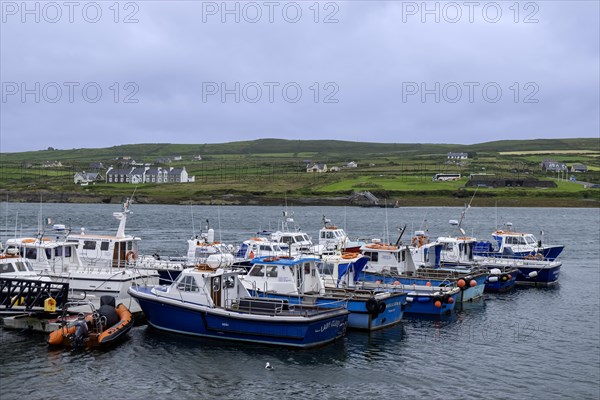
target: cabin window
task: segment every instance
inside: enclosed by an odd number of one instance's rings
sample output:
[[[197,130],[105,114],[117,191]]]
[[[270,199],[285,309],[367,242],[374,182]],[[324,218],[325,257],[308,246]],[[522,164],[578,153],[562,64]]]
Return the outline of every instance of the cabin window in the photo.
[[[376,262],[378,261],[378,252],[365,252],[364,255],[370,258],[371,261]]]
[[[444,246],[444,250],[447,251],[453,251],[454,245],[453,247],[453,243],[445,243]]]
[[[127,243],[127,248],[128,252],[130,250],[132,250],[133,246],[133,242],[129,241]]]
[[[321,232],[320,236],[322,239],[326,238],[326,232]]]
[[[307,274],[310,272],[310,263],[304,263],[304,273]]]
[[[96,246],[96,242],[94,241],[84,241],[83,249],[86,250],[95,250]]]
[[[179,290],[187,292],[194,291],[199,291],[199,289],[193,276],[186,276],[179,282],[178,287]]]
[[[319,263],[318,266],[319,272],[323,275],[333,275],[334,268],[334,264],[332,263]]]
[[[0,265],[0,273],[8,273],[15,272],[14,266],[9,263],[3,263],[1,264]]]
[[[44,249],[45,251],[46,258],[49,260],[52,259],[52,249],[48,248]]]
[[[267,269],[267,277],[277,277],[278,275],[278,270],[277,266],[268,266]]]
[[[264,252],[268,252],[272,251],[271,247],[266,245],[261,245],[259,248],[260,251]]]
[[[36,260],[37,258],[37,250],[34,248],[26,248],[25,251],[25,257],[28,259]]]
[[[264,265],[256,265],[250,270],[249,275],[251,276],[255,276],[260,277],[264,276]]]
[[[291,237],[282,237],[281,241],[284,243],[288,244],[293,243],[293,238]]]
[[[334,237],[334,236],[333,232],[327,232],[326,234],[326,238],[329,239],[335,238]]]
[[[306,239],[301,235],[299,235],[295,237],[295,241],[298,243],[299,242],[306,241]]]
[[[100,250],[103,251],[108,251],[109,247],[109,243],[108,241],[104,241],[100,243],[102,244],[101,245]]]
[[[529,236],[527,237],[525,237],[526,242],[531,245],[535,245],[536,243],[534,238]]]
[[[15,265],[18,271],[31,271],[33,270],[31,266],[24,262],[16,262]]]
[[[62,257],[63,249],[63,247],[56,247],[54,251],[54,256],[57,257]]]

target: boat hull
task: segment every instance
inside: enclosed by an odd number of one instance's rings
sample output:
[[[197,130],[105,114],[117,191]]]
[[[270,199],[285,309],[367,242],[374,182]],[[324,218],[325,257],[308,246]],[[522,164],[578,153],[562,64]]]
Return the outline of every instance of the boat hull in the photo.
[[[435,306],[436,297],[429,294],[423,294],[416,293],[412,294],[409,294],[407,298],[407,304],[405,312],[407,315],[414,316],[424,315],[433,316],[439,316],[448,315],[452,313],[455,307],[455,305],[460,295],[459,293],[452,295],[453,302],[447,302],[441,301],[441,306],[439,307]]]
[[[518,270],[514,269],[514,270],[507,271],[498,275],[489,275],[486,280],[485,284],[485,288],[484,292],[495,293],[505,293],[510,291],[514,289],[517,280]]]
[[[545,265],[540,268],[540,266],[532,265],[519,265],[516,280],[516,285],[545,286],[556,285],[559,281],[561,263],[554,263],[549,265]]]
[[[142,288],[131,288],[129,292],[139,303],[150,325],[160,330],[215,339],[239,341],[302,348],[306,348],[318,346],[331,342],[345,334],[348,316],[348,312],[344,310],[326,312],[315,316],[303,317],[299,315],[293,318],[280,318],[272,316],[268,318],[254,318],[249,314],[222,309],[212,308],[185,303],[177,304],[162,301],[160,297],[148,295],[149,291]]]
[[[371,273],[363,273],[361,279],[368,282],[376,282],[378,281],[385,284],[394,284],[396,281],[403,285],[425,285],[434,287],[445,286],[454,286],[455,282],[447,280],[410,277],[384,275]],[[471,278],[476,281],[477,285],[473,287],[470,286],[462,290],[456,300],[460,302],[467,302],[479,297],[483,296],[485,285],[486,275],[482,274],[480,275],[476,275]]]

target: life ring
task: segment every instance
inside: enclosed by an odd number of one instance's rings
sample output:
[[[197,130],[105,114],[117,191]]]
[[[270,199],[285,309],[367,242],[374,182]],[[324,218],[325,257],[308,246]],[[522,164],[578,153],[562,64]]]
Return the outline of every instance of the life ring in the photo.
[[[543,254],[539,253],[538,253],[535,255],[535,259],[539,261],[543,261],[544,259],[544,258]]]
[[[343,253],[342,256],[343,259],[352,259],[358,256],[358,254],[356,253]]]
[[[133,263],[137,259],[137,255],[132,251],[128,251],[126,254],[125,259],[126,259],[128,263]]]

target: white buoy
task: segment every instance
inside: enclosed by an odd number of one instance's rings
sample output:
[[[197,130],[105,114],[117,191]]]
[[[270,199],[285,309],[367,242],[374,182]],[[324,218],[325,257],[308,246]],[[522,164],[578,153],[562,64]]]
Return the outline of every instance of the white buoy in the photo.
[[[500,275],[502,273],[500,269],[496,268],[494,268],[489,271],[491,273],[489,274],[496,275]]]
[[[498,282],[498,277],[496,276],[492,276],[488,278],[488,282],[493,283]]]
[[[207,241],[209,243],[213,243],[214,241],[214,231],[211,227],[209,230],[208,228]]]
[[[528,274],[528,275],[530,278],[534,278],[538,276],[538,272],[537,271],[533,271]]]
[[[407,297],[406,300],[407,302],[412,303],[414,299],[412,298],[414,297]]]

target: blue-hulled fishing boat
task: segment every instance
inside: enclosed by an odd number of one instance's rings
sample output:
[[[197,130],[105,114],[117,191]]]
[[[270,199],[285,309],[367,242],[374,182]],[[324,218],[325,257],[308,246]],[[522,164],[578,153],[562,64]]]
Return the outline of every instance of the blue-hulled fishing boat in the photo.
[[[542,260],[555,261],[564,249],[564,245],[546,245],[542,243],[542,239],[538,240],[533,234],[515,232],[511,230],[512,224],[507,222],[505,229],[497,230],[492,234],[493,241],[478,241],[473,248],[473,253],[475,256],[488,257],[511,258],[535,260],[542,261]]]
[[[222,269],[214,270],[207,266],[185,269],[171,286],[134,286],[129,288],[128,292],[140,305],[150,325],[161,330],[216,339],[240,341],[303,348],[314,347],[328,343],[345,334],[349,312],[343,304],[331,305],[327,308],[304,304],[293,304],[281,299],[253,298],[241,283],[237,272],[226,272]]]
[[[495,267],[489,269],[489,274],[487,277],[485,284],[485,292],[498,293],[505,293],[511,291],[515,286],[518,273],[518,269],[511,266],[500,267],[502,268]]]
[[[240,278],[250,293],[257,296],[278,299],[287,301],[291,304],[314,304],[324,308],[343,302],[347,304],[347,308],[350,313],[348,317],[348,328],[367,330],[371,331],[384,328],[399,323],[402,318],[406,300],[406,293],[399,291],[393,292],[378,290],[361,290],[350,287],[326,288],[320,275],[317,264],[321,260],[311,257],[258,257],[253,260],[253,265],[248,274]]]
[[[362,272],[370,258],[358,253],[344,253],[346,254],[328,255],[322,256],[318,267],[326,287],[341,288],[352,288],[364,290],[396,292],[407,292],[405,313],[413,316],[426,315],[444,315],[451,314],[461,293],[460,288],[408,285],[404,285],[397,281],[392,284],[359,281]]]
[[[478,269],[427,268],[423,267],[417,268],[413,260],[411,252],[408,246],[396,245],[387,245],[379,243],[370,243],[361,248],[361,253],[370,258],[370,260],[359,276],[359,281],[378,282],[386,284],[393,284],[397,282],[404,285],[417,285],[421,286],[430,285],[435,287],[440,286],[460,286],[461,294],[458,298],[459,302],[469,301],[483,295],[484,287],[487,271]]]

